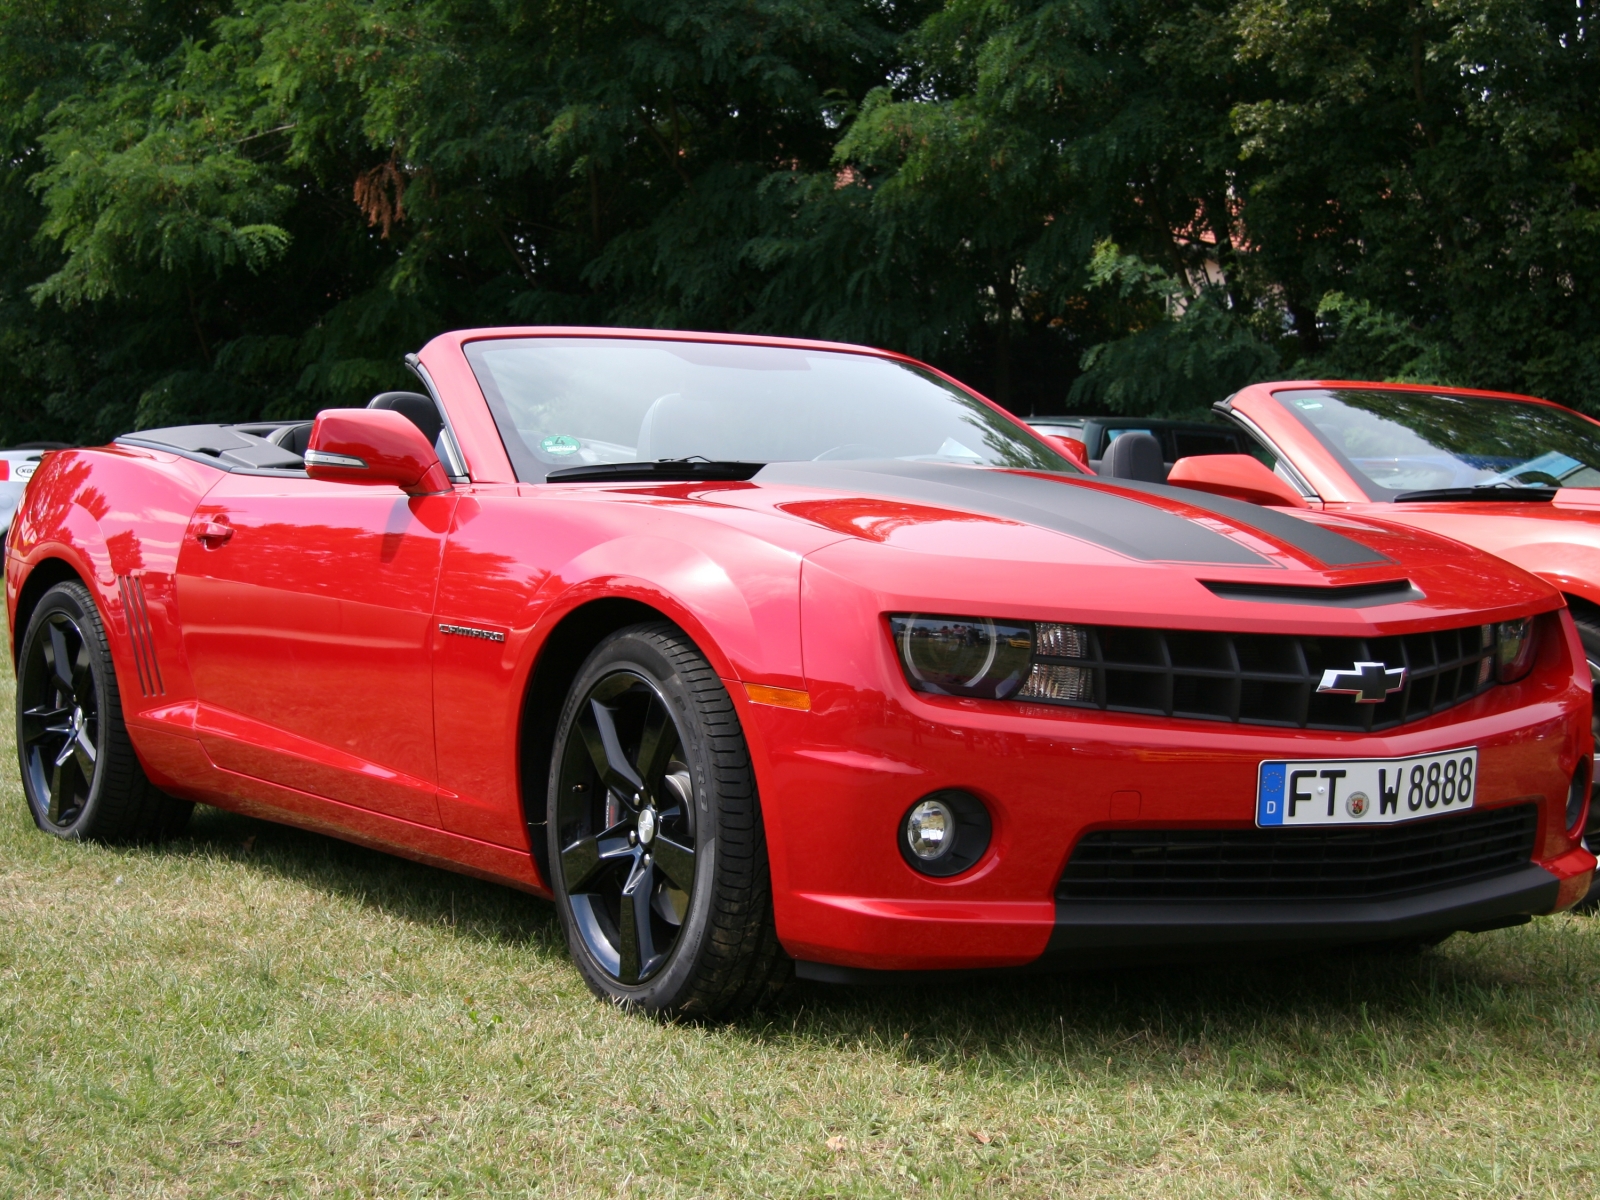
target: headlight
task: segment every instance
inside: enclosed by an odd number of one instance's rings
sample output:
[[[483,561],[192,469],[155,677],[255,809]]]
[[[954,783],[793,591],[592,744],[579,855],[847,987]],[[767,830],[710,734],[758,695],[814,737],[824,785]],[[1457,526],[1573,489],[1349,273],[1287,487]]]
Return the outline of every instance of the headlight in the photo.
[[[1034,633],[1032,623],[1006,623],[989,619],[914,615],[890,617],[898,654],[911,685],[918,690],[940,694],[991,699],[1006,699],[1017,693],[1027,679],[1033,648]]]
[[[1091,659],[1090,630],[1065,624],[1009,622],[981,618],[911,615],[890,616],[897,652],[910,685],[918,691],[975,698],[1094,702],[1093,672],[1088,666],[1034,661],[1035,656],[1045,659]]]
[[[1522,618],[1499,623],[1496,629],[1496,658],[1499,681],[1503,683],[1514,682],[1526,676],[1532,668],[1536,647],[1535,626],[1532,618]]]

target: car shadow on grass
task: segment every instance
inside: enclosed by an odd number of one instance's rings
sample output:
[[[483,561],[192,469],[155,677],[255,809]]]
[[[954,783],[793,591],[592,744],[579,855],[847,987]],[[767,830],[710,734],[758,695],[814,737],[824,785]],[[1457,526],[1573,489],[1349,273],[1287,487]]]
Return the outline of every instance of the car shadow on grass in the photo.
[[[1575,1043],[1595,1042],[1600,1015],[1594,980],[1600,973],[1600,943],[1577,917],[1576,924],[1454,936],[1436,949],[1400,953],[1348,948],[1263,959],[1083,970],[1051,975],[983,975],[903,987],[794,987],[775,1010],[742,1019],[740,1028],[751,1039],[781,1041],[794,1037],[836,1046],[868,1045],[944,1070],[1015,1075],[1043,1070],[1147,1078],[1183,1072],[1244,1083],[1259,1090],[1300,1091],[1330,1080],[1379,1079],[1410,1070],[1430,1071],[1446,1059],[1465,1075],[1500,1062],[1569,1061]]]
[[[874,1047],[949,1070],[1029,1069],[1043,1062],[1087,1071],[1219,1055],[1258,1083],[1304,1078],[1305,1069],[1327,1055],[1338,1071],[1348,1071],[1353,1046],[1386,1060],[1388,1042],[1401,1040],[1409,1053],[1430,1040],[1453,1042],[1463,1029],[1485,1045],[1522,1038],[1531,1025],[1590,1030],[1600,1023],[1592,981],[1600,971],[1600,938],[1585,935],[1586,917],[1573,936],[1544,936],[1539,925],[1484,935],[1459,934],[1436,949],[1401,953],[1345,949],[1266,959],[1147,965],[1038,975],[983,973],[908,984],[849,986],[796,982],[768,1007],[721,1027],[730,1035],[755,1043]],[[542,958],[564,960],[567,954],[553,905],[519,891],[291,827],[198,805],[186,836],[132,853],[223,858],[421,924],[449,927],[453,935],[521,948]]]
[[[170,856],[225,857],[274,876],[360,903],[409,922],[448,927],[458,935],[563,956],[565,949],[554,908],[549,902],[510,887],[409,860],[329,836],[198,804],[184,836],[133,852]]]

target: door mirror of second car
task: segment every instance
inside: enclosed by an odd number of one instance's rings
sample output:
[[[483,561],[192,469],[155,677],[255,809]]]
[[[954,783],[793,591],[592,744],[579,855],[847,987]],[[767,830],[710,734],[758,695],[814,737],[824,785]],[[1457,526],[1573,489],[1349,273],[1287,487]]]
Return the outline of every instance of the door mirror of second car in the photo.
[[[1039,432],[1038,436],[1054,449],[1062,453],[1078,466],[1088,473],[1093,474],[1087,455],[1085,444],[1081,440],[1061,435],[1056,435]]]
[[[397,487],[411,495],[427,495],[448,491],[451,483],[437,455],[417,426],[396,410],[362,409],[325,409],[316,419],[304,457],[308,477],[324,481]]]
[[[1181,458],[1173,465],[1167,480],[1169,485],[1189,488],[1261,505],[1298,508],[1309,508],[1305,499],[1287,482],[1249,454],[1219,454]]]

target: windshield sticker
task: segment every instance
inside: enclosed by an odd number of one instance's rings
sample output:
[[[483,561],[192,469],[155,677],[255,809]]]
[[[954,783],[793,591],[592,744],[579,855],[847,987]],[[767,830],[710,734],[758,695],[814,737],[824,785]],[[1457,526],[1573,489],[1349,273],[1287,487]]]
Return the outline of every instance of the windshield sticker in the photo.
[[[544,453],[555,456],[564,457],[577,453],[580,448],[579,440],[567,435],[552,435],[541,440],[540,447]]]
[[[975,462],[981,462],[983,457],[955,439],[946,436],[937,453],[939,457],[965,459]]]

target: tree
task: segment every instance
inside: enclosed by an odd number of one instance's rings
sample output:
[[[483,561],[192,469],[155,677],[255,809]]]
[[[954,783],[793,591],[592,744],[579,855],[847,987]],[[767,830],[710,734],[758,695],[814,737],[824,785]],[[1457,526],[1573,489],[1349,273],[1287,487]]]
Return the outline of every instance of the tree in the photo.
[[[444,328],[496,323],[638,324],[811,335],[901,348],[951,369],[1020,411],[1114,407],[1127,412],[1195,412],[1246,381],[1279,374],[1395,377],[1527,390],[1588,407],[1600,372],[1597,75],[1586,8],[1536,0],[836,0],[246,0],[109,6],[53,0],[0,0],[0,76],[7,155],[0,169],[0,360],[9,370],[0,437],[105,438],[137,424],[301,414],[405,383],[398,358]]]

